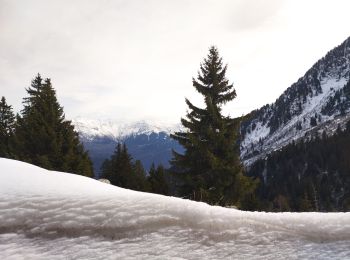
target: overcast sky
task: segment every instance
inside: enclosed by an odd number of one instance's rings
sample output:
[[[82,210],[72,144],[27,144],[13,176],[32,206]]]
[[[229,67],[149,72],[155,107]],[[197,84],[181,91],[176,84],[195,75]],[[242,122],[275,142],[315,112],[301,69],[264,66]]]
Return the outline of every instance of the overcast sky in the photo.
[[[9,104],[13,105],[16,111],[20,111],[22,98],[26,95],[25,88],[29,86],[32,78],[39,72],[42,76],[51,78],[59,100],[69,119],[79,116],[95,119],[106,118],[131,121],[138,120],[156,120],[176,123],[186,113],[185,96],[196,104],[201,104],[201,97],[192,86],[192,77],[197,75],[200,63],[206,55],[211,45],[216,45],[228,68],[227,78],[234,83],[238,97],[226,106],[224,112],[234,117],[242,115],[273,101],[332,48],[342,43],[350,34],[350,0],[158,0],[74,0],[0,0],[0,96],[5,96]]]

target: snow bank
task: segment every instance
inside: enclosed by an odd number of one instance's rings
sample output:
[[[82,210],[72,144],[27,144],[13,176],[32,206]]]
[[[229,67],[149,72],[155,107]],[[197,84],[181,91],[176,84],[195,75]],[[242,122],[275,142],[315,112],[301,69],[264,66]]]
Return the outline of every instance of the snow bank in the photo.
[[[0,158],[0,259],[162,259],[278,259],[282,258],[338,259],[350,258],[350,213],[270,213],[248,212],[218,207],[182,199],[132,191],[116,187],[84,177],[66,173],[48,171],[26,163]]]

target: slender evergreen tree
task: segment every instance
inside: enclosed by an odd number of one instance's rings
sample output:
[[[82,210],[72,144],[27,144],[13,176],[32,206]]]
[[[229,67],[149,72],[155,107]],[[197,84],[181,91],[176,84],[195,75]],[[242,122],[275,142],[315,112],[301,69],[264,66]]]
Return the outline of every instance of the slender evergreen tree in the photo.
[[[126,145],[118,143],[114,152],[110,159],[106,159],[103,163],[101,168],[102,176],[110,181],[112,185],[134,190],[143,191],[148,191],[148,186],[146,182],[145,172],[143,167],[140,161],[138,159],[134,164],[131,156],[128,152]]]
[[[2,97],[0,103],[0,157],[10,158],[14,158],[15,156],[14,152],[15,153],[13,145],[14,145],[14,138],[15,120],[15,116],[12,109],[12,106],[7,104],[5,97]]]
[[[203,96],[205,104],[205,108],[199,108],[186,99],[186,103],[189,109],[185,118],[181,118],[181,123],[187,129],[182,132],[177,132],[171,136],[180,143],[185,149],[185,154],[180,154],[174,151],[174,156],[172,162],[173,167],[178,170],[182,180],[181,192],[183,196],[196,200],[205,201],[212,204],[225,205],[239,205],[240,199],[254,188],[253,182],[247,177],[243,175],[243,169],[240,161],[238,141],[239,135],[239,121],[230,118],[230,117],[222,115],[222,105],[232,100],[236,97],[236,91],[226,78],[227,65],[223,66],[221,58],[216,47],[211,47],[207,57],[201,65],[197,78],[193,80],[193,85],[198,92]]]
[[[74,128],[70,121],[66,120],[63,109],[58,102],[56,97],[56,93],[49,78],[43,81],[39,73],[27,90],[28,97],[23,98],[24,109],[21,112],[22,115],[18,117],[16,129],[16,140],[17,142],[16,149],[19,159],[29,162],[47,169],[70,172],[87,176],[93,177],[92,163],[79,140],[78,134],[74,130]]]
[[[146,172],[140,160],[136,160],[134,164],[133,165],[133,171],[135,176],[134,181],[135,179],[134,184],[135,190],[144,191],[150,191],[150,186],[146,178]]]
[[[150,184],[151,188],[151,192],[154,193],[166,195],[169,195],[169,187],[166,181],[165,176],[165,170],[163,166],[161,165],[159,165],[156,169],[154,164],[154,162],[151,166],[149,173],[148,180]]]

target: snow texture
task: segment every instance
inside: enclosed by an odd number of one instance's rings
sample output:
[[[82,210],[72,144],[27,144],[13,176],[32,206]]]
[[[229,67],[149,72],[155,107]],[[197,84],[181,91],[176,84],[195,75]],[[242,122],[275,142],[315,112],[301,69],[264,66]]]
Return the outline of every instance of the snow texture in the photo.
[[[48,171],[26,163],[0,158],[0,259],[7,259],[302,259],[350,259],[350,213],[279,213],[247,212],[214,206],[182,199],[132,191],[120,188],[88,178],[72,174]]]

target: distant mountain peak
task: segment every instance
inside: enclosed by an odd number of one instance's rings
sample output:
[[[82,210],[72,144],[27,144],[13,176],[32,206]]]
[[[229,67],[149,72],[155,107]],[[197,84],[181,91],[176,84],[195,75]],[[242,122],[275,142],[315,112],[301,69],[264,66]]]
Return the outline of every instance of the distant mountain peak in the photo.
[[[97,119],[91,119],[80,117],[78,117],[74,119],[73,118],[72,122],[79,133],[81,137],[88,139],[92,139],[96,137],[106,137],[111,138],[116,141],[123,139],[128,136],[146,134],[144,135],[149,135],[153,133],[157,134],[163,132],[169,134],[178,130],[181,129],[180,124],[176,124],[147,122],[144,120],[133,122],[122,122],[117,120],[105,119],[101,120]]]
[[[149,170],[153,162],[157,165],[161,164],[165,167],[170,167],[169,162],[172,156],[172,149],[180,152],[184,149],[174,140],[170,138],[170,134],[181,129],[180,124],[171,124],[158,122],[156,123],[143,120],[134,122],[123,122],[116,120],[98,120],[79,117],[72,120],[76,130],[79,134],[80,139],[83,143],[85,147],[89,152],[90,157],[93,161],[95,174],[99,175],[103,161],[111,156],[118,142],[125,143],[134,160],[140,160],[147,171]]]

